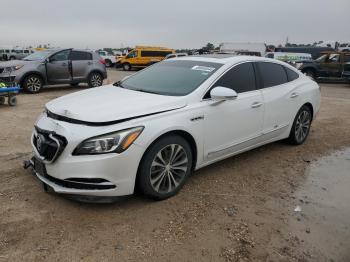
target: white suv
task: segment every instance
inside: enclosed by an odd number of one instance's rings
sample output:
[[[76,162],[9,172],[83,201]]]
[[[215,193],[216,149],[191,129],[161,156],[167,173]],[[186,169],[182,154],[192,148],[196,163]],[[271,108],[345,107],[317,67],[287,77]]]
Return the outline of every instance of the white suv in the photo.
[[[286,139],[293,144],[302,144],[309,134],[311,123],[319,109],[320,101],[320,89],[316,83],[288,64],[267,58],[239,56],[228,58],[190,57],[169,59],[151,66],[115,84],[74,93],[56,99],[46,104],[46,109],[36,121],[31,141],[35,155],[31,163],[34,167],[36,176],[45,184],[58,193],[96,196],[120,196],[132,194],[136,184],[146,196],[156,199],[164,199],[174,195],[181,189],[189,175],[195,170],[228,157],[277,140]]]

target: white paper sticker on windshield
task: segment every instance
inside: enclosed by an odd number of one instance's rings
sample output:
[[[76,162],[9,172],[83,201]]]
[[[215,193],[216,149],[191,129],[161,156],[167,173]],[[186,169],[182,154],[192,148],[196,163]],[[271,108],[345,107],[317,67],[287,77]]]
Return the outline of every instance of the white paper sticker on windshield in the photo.
[[[201,66],[198,65],[194,66],[190,69],[195,70],[207,72],[211,72],[215,70],[215,68],[211,67]]]

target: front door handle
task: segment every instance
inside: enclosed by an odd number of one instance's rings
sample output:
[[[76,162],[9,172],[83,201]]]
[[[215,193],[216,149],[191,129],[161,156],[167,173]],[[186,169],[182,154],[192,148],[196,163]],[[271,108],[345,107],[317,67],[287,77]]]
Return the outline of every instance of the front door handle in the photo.
[[[67,64],[66,63],[62,63],[62,66],[67,66]]]
[[[257,108],[261,106],[262,106],[263,103],[261,102],[255,102],[250,106],[253,108]]]
[[[295,92],[293,92],[290,97],[293,98],[295,98],[299,96],[299,94]]]

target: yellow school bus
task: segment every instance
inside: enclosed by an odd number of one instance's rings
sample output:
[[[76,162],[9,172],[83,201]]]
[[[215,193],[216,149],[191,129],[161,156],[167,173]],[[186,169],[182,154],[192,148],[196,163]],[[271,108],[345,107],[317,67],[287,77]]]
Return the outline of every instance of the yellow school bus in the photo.
[[[175,50],[164,47],[141,46],[136,46],[133,50],[129,52],[127,56],[119,57],[117,60],[116,67],[122,67],[124,71],[128,71],[134,68],[143,68],[162,60],[169,54],[175,53]]]

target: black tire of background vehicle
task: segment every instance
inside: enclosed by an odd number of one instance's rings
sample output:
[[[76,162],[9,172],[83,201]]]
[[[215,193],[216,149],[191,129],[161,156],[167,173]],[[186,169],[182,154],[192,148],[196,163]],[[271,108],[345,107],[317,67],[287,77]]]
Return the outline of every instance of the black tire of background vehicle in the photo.
[[[315,76],[315,72],[311,69],[305,69],[307,70],[303,71],[304,74],[308,76],[314,80],[315,80],[316,74]]]
[[[102,86],[103,84],[103,78],[101,74],[97,72],[94,72],[90,73],[90,74],[88,78],[88,85],[90,88],[95,87]]]
[[[122,66],[124,71],[130,71],[132,67],[131,66],[129,63],[124,63]]]
[[[105,59],[105,63],[106,67],[111,67],[113,64],[111,60],[107,59]]]
[[[80,83],[79,82],[77,83],[71,83],[70,86],[74,87],[79,86]]]
[[[173,196],[178,193],[185,183],[188,177],[192,171],[192,151],[190,146],[188,142],[182,137],[178,135],[169,135],[161,138],[155,142],[148,148],[143,157],[140,164],[138,172],[136,184],[138,189],[146,196],[152,199],[157,200],[163,200]],[[158,153],[163,149],[168,146],[173,144],[180,145],[185,151],[188,159],[187,170],[185,174],[182,177],[177,187],[174,187],[172,191],[165,193],[160,193],[155,190],[154,189],[151,184],[151,168],[153,161]]]
[[[33,74],[26,76],[24,80],[22,82],[22,88],[28,93],[34,94],[39,93],[42,89],[43,85],[43,81],[41,77],[37,75]]]
[[[1,105],[5,104],[5,97],[0,97],[0,105]]]
[[[17,97],[15,96],[9,96],[8,98],[8,102],[9,106],[16,106],[17,104]]]
[[[305,105],[303,105],[299,110],[295,117],[290,133],[290,134],[286,141],[290,144],[294,145],[298,145],[303,144],[308,136],[311,127],[312,117],[312,112],[309,106]],[[297,129],[299,128],[298,124],[299,126],[301,124],[299,121],[299,124],[297,122],[300,117],[305,111],[308,115],[308,116],[307,120],[309,121],[308,128],[305,135],[302,140],[299,140],[297,137]]]
[[[16,60],[16,57],[14,56],[10,56],[9,60]]]

